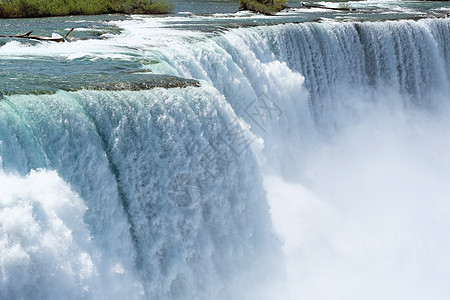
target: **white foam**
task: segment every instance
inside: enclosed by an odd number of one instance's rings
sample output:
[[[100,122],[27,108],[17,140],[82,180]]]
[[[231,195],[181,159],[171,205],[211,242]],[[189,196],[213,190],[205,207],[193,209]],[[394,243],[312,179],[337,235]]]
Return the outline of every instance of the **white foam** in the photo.
[[[92,250],[91,238],[86,226],[83,221],[83,216],[87,208],[83,202],[55,172],[33,171],[30,175],[23,177],[0,173],[0,229],[1,284],[0,295],[6,299],[12,295],[19,298],[47,298],[70,297],[79,298],[84,296],[86,292],[95,287],[95,281],[98,280],[95,259],[91,256]]]
[[[289,182],[277,177],[266,177],[265,182],[267,187],[275,225],[285,240],[287,279],[287,295],[282,299],[422,299],[429,297],[436,299],[446,299],[450,293],[450,289],[444,279],[450,276],[448,269],[450,262],[447,254],[450,249],[450,240],[445,232],[449,225],[450,204],[447,196],[450,192],[448,181],[450,177],[450,156],[447,151],[450,141],[446,132],[450,124],[445,115],[435,116],[403,116],[383,110],[378,114],[349,127],[330,142],[319,143],[316,150],[308,158],[300,180]]]

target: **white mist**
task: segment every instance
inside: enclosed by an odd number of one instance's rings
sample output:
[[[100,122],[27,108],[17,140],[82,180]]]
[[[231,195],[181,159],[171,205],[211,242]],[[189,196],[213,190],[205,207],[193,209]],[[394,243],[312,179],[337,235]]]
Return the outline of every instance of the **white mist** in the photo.
[[[356,124],[347,127],[332,138],[317,143],[315,150],[311,152],[305,161],[305,165],[296,180],[286,181],[278,176],[266,176],[265,180],[275,228],[284,240],[284,251],[286,258],[286,285],[277,288],[281,299],[448,299],[450,292],[448,281],[450,277],[450,237],[448,233],[450,226],[450,147],[449,122],[446,113],[421,113],[380,109]]]

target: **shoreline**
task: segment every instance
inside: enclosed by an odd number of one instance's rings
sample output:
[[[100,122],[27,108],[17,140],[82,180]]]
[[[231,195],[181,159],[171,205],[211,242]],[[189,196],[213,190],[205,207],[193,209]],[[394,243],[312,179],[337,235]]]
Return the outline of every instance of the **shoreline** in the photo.
[[[114,0],[96,0],[91,2],[86,0],[73,0],[70,2],[59,2],[62,0],[52,0],[48,1],[42,0],[13,0],[10,2],[0,2],[0,19],[20,19],[39,18],[56,17],[83,16],[113,14],[124,14],[128,15],[132,14],[163,15],[171,13],[174,9],[174,5],[166,0],[160,0],[156,1],[148,0],[128,0],[124,1]]]

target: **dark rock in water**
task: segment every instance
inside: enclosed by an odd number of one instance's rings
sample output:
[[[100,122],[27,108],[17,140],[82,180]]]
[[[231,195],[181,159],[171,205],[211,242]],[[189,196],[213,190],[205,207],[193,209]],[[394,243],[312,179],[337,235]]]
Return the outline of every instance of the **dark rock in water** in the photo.
[[[100,83],[93,85],[89,85],[84,89],[103,90],[111,90],[115,91],[128,90],[132,91],[153,89],[158,87],[167,88],[174,88],[178,87],[183,88],[190,86],[200,86],[199,81],[192,79],[187,79],[173,76],[163,75],[146,75],[144,79],[140,80],[113,82]]]
[[[183,88],[191,86],[201,86],[198,80],[183,78],[174,76],[143,73],[120,73],[116,74],[79,74],[68,78],[64,76],[52,77],[45,77],[43,74],[30,80],[33,84],[21,85],[21,90],[16,90],[15,85],[7,86],[3,86],[0,92],[0,101],[4,95],[21,94],[50,94],[60,90],[70,91],[87,90],[125,91],[126,90],[132,91],[147,90],[160,87],[163,88]]]

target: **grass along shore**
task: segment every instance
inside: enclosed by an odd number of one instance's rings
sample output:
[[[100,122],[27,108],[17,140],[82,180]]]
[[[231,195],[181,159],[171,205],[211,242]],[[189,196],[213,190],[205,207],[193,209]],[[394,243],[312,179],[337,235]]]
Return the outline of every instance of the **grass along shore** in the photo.
[[[78,15],[95,15],[115,13],[134,14],[166,14],[173,10],[173,5],[166,0],[76,0],[0,0],[0,18],[20,18],[43,17],[59,16]]]

